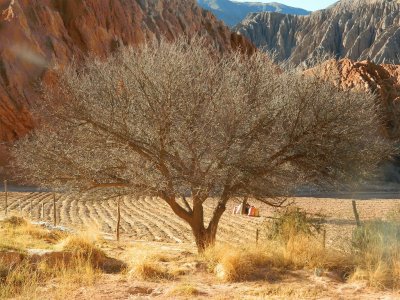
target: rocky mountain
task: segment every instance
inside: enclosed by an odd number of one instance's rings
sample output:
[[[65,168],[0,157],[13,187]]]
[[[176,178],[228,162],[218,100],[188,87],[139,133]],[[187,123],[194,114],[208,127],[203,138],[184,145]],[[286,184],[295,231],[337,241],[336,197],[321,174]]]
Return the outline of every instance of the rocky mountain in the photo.
[[[342,88],[347,89],[373,92],[377,97],[377,103],[380,105],[383,122],[381,130],[382,134],[397,141],[400,137],[400,65],[386,64],[376,64],[370,61],[353,61],[349,59],[342,59],[338,61],[331,60],[306,71],[305,74],[315,74],[324,80],[333,82]],[[387,182],[391,182],[400,183],[400,157],[396,156],[392,161],[383,163],[382,170],[384,175],[383,179]]]
[[[235,30],[247,37],[258,47],[266,50],[275,52],[278,60],[288,60],[294,64],[298,64],[310,58],[324,54],[330,54],[340,58],[349,58],[353,60],[364,60],[369,59],[377,63],[391,62],[400,63],[400,2],[396,0],[342,0],[326,9],[314,12],[307,16],[298,16],[275,13],[255,13],[250,15],[237,26]]]
[[[34,127],[35,123],[29,109],[39,101],[38,85],[41,80],[47,76],[49,68],[55,64],[62,65],[68,64],[73,58],[78,60],[89,54],[105,57],[122,45],[138,45],[148,40],[164,38],[171,40],[182,34],[191,36],[196,34],[203,36],[221,52],[239,48],[243,51],[252,52],[256,49],[243,36],[233,33],[220,21],[215,18],[211,13],[200,8],[194,0],[28,0],[19,0],[12,6],[14,16],[9,22],[0,17],[0,167],[6,162],[4,144],[25,134]],[[0,0],[0,13],[10,4],[10,0]]]
[[[244,38],[233,33],[210,13],[200,8],[194,0],[67,0],[17,0],[13,8],[15,16],[11,21],[0,21],[0,141],[12,140],[24,134],[35,125],[28,110],[37,100],[37,84],[46,74],[48,68],[55,64],[66,65],[72,58],[79,59],[90,53],[99,56],[106,56],[122,45],[137,45],[149,40],[162,38],[173,39],[182,34],[192,35],[197,34],[204,36],[215,45],[217,51],[228,51],[239,47],[248,51],[254,51],[254,47]],[[0,0],[0,12],[10,1]]]
[[[276,2],[267,3],[255,2],[239,2],[228,0],[198,0],[198,4],[205,9],[210,11],[221,20],[223,20],[227,25],[232,27],[236,25],[246,17],[249,13],[264,12],[277,12],[286,14],[301,15],[307,15],[311,13],[304,9],[287,6]]]
[[[313,68],[306,70],[304,74],[313,74],[319,77],[323,80],[332,82],[344,89],[367,91],[376,94],[378,103],[381,107],[385,123],[382,129],[382,133],[391,138],[396,139],[400,139],[400,65],[386,64],[376,64],[370,61],[353,61],[349,59],[343,59],[339,60],[329,60]]]

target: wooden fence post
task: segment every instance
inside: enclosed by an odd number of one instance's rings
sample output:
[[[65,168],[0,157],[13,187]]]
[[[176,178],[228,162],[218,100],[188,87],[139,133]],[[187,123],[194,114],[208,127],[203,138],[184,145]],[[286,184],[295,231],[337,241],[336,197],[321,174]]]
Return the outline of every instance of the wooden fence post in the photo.
[[[54,222],[54,226],[57,226],[57,218],[56,203],[56,195],[57,194],[53,193],[53,214]]]
[[[40,219],[42,219],[43,221],[44,217],[44,199],[41,204],[41,215]]]
[[[325,250],[326,246],[326,229],[323,229],[323,247]]]
[[[357,226],[358,227],[362,226],[361,225],[361,222],[359,216],[356,204],[356,201],[354,200],[352,200],[353,213],[354,213],[355,218]]]
[[[32,219],[33,211],[33,207],[32,198],[30,201],[30,216]]]
[[[5,216],[7,216],[8,210],[8,195],[7,184],[7,180],[4,180],[4,184],[5,200]]]
[[[116,233],[116,238],[119,243],[120,240],[120,223],[121,219],[120,202],[120,198],[118,198],[117,203],[117,216]]]
[[[256,232],[256,246],[258,244],[259,236],[259,230],[257,227]]]

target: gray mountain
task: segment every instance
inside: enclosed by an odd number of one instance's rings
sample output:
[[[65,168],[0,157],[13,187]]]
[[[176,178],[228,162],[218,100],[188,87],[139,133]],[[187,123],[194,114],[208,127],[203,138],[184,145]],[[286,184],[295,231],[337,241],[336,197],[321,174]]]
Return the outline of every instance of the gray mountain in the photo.
[[[245,18],[249,13],[262,12],[268,11],[269,12],[278,12],[286,14],[303,15],[307,15],[311,13],[306,10],[300,8],[296,8],[288,6],[278,3],[274,2],[270,3],[252,2],[238,2],[227,0],[197,0],[199,5],[199,6],[210,11],[219,19],[224,21],[228,26],[233,27]]]
[[[314,12],[307,16],[296,16],[277,13],[255,13],[250,15],[235,27],[236,31],[246,36],[259,48],[275,52],[278,60],[288,60],[294,64],[298,64],[308,59],[324,53],[332,54],[340,58],[346,57],[355,60],[362,60],[369,59],[377,63],[391,62],[400,63],[400,0],[342,0],[326,9]]]

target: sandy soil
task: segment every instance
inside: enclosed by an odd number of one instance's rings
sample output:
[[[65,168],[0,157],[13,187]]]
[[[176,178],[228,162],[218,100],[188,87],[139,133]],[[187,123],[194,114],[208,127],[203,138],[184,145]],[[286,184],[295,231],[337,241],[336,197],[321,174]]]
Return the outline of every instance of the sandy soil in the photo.
[[[121,225],[123,238],[128,241],[133,240],[166,242],[171,243],[189,243],[193,241],[189,226],[172,213],[171,209],[161,199],[148,197],[136,199],[124,196],[122,203],[121,212],[122,216]],[[69,195],[59,195],[57,199],[57,210],[58,224],[69,227],[85,229],[89,228],[98,230],[111,238],[115,231],[116,217],[116,209],[115,200],[107,200],[89,201]],[[327,244],[334,244],[338,242],[338,237],[347,238],[354,227],[355,223],[350,199],[313,198],[312,197],[288,199],[298,206],[312,213],[321,213],[327,216],[328,221],[327,230]],[[238,243],[244,243],[255,242],[256,228],[260,230],[260,239],[264,238],[263,225],[273,215],[276,210],[264,204],[250,201],[250,203],[260,207],[261,218],[232,215],[233,207],[239,203],[238,199],[229,203],[226,213],[222,217],[217,237],[219,241]],[[32,193],[8,193],[9,210],[22,213],[34,220],[53,221],[53,202],[51,193]],[[385,218],[392,210],[400,208],[400,194],[398,199],[386,199],[356,200],[361,220],[365,220],[377,218]],[[210,217],[216,200],[211,199],[206,202],[205,210],[206,218]],[[0,207],[4,207],[4,194],[0,192]],[[4,215],[4,211],[0,210],[0,217]],[[44,215],[42,216],[42,207],[44,207]]]
[[[148,247],[172,254],[176,257],[174,263],[188,266],[187,270],[180,276],[173,280],[141,281],[126,274],[122,275],[104,275],[92,286],[83,287],[68,294],[68,299],[215,299],[400,299],[400,292],[388,291],[378,291],[367,287],[365,283],[344,283],[331,274],[315,275],[313,270],[305,271],[295,271],[282,273],[272,270],[266,270],[266,277],[261,280],[238,283],[227,283],[219,282],[214,275],[206,271],[204,265],[197,261],[191,233],[187,225],[172,214],[166,204],[155,198],[134,199],[127,197],[123,198],[122,216],[123,243],[110,242],[107,252],[128,261],[130,257],[123,257],[126,249],[142,244]],[[59,223],[65,226],[79,228],[98,228],[107,238],[112,239],[116,220],[115,201],[84,201],[68,195],[61,195],[57,201],[57,208]],[[335,247],[350,237],[355,223],[350,199],[308,198],[291,199],[300,207],[311,213],[321,213],[327,215],[327,246]],[[261,229],[261,240],[263,237],[262,224],[274,214],[275,210],[265,205],[258,205],[261,210],[261,218],[254,218],[232,215],[232,209],[238,203],[232,202],[222,219],[218,237],[219,241],[231,243],[255,243],[255,228]],[[11,210],[24,213],[34,219],[51,220],[53,214],[52,195],[44,193],[9,193],[9,202]],[[371,200],[357,200],[357,206],[362,220],[384,218],[392,211],[400,208],[400,199],[373,199]],[[40,293],[43,299],[51,299],[51,290],[57,288],[57,283],[46,285]],[[189,286],[197,291],[190,295],[180,295],[176,292],[183,286]],[[213,201],[209,200],[206,207],[206,215],[211,215]],[[4,195],[0,194],[0,208],[3,204]],[[44,203],[44,217],[40,215]]]

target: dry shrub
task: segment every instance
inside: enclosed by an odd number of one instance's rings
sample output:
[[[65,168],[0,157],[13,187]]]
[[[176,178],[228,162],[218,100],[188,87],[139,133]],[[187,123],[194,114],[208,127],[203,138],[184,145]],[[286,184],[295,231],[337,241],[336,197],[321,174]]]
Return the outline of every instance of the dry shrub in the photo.
[[[229,245],[219,245],[207,249],[203,254],[204,258],[208,264],[208,269],[216,274],[219,279],[229,282],[233,282],[257,279],[259,276],[258,269],[271,264],[271,258],[264,247],[244,247],[246,248],[233,247]]]
[[[248,246],[218,246],[205,250],[204,257],[207,262],[209,270],[215,272],[217,276],[222,280],[232,282],[257,279],[264,276],[268,270],[273,270],[281,272],[286,270],[301,269],[312,269],[316,268],[324,270],[337,272],[342,278],[348,276],[354,266],[351,257],[347,256],[341,252],[324,248],[321,232],[323,229],[324,218],[320,215],[309,215],[297,208],[289,208],[276,215],[266,227],[268,231],[268,240],[258,245]]]
[[[271,221],[266,223],[265,228],[267,231],[267,237],[271,240],[278,240],[282,241],[286,243],[292,238],[297,235],[308,236],[316,236],[320,234],[324,229],[324,224],[326,220],[325,216],[321,214],[310,214],[301,209],[297,207],[289,207],[275,214]]]
[[[93,284],[100,273],[96,266],[101,262],[105,255],[93,242],[80,236],[70,236],[60,246],[66,251],[72,254],[68,259],[60,259],[55,263],[45,260],[34,263],[26,259],[17,265],[6,269],[0,267],[0,299],[7,298],[17,297],[33,299],[41,299],[41,296],[36,294],[37,288],[50,280],[54,280],[57,284],[57,289],[52,292],[51,296],[47,295],[52,299],[63,299],[73,287],[79,286],[83,284],[86,285]]]
[[[63,251],[71,252],[74,258],[80,262],[85,261],[91,262],[92,265],[96,267],[100,266],[106,258],[106,254],[100,248],[96,246],[95,241],[90,239],[86,236],[82,236],[76,235],[78,236],[69,236],[66,240],[62,242],[62,247]]]
[[[5,219],[3,222],[6,225],[10,226],[14,228],[26,225],[28,224],[28,221],[22,217],[15,215]]]
[[[41,279],[39,273],[26,261],[19,265],[14,268],[7,270],[3,270],[4,272],[3,276],[0,282],[0,299],[5,299],[14,297],[18,295],[29,295],[33,298],[34,293],[36,289],[40,285]]]
[[[174,287],[168,292],[168,296],[173,296],[190,297],[198,295],[202,293],[194,286],[190,284],[186,283],[182,284],[181,284]]]
[[[144,261],[140,262],[136,262],[133,267],[132,272],[135,276],[136,277],[143,280],[160,280],[165,279],[169,280],[174,278],[174,277],[166,268],[159,264],[155,262],[145,259]]]
[[[376,220],[364,223],[361,227],[355,229],[352,242],[353,246],[353,252],[354,260],[357,266],[355,271],[350,278],[353,280],[366,280],[371,286],[379,288],[391,288],[400,289],[400,222],[394,221],[389,221]]]
[[[277,255],[283,255],[283,266],[284,266],[294,269],[313,269],[315,268],[327,270],[334,270],[340,273],[340,276],[346,277],[354,266],[350,258],[343,253],[324,247],[320,239],[315,237],[301,234],[298,235],[291,236],[286,244],[282,244],[276,248],[278,251]],[[275,263],[278,261],[275,258]]]
[[[353,264],[350,257],[348,257],[343,253],[325,247],[322,234],[325,229],[324,224],[326,221],[326,216],[319,214],[310,214],[296,207],[289,207],[277,213],[271,221],[266,224],[267,235],[268,239],[267,244],[273,254],[272,259],[275,266],[283,268],[299,269],[308,268],[315,268],[338,271],[343,277],[348,275],[352,268]]]
[[[59,241],[67,236],[67,234],[59,231],[52,231],[30,223],[29,221],[21,217],[13,216],[0,223],[0,233],[2,237],[0,241],[0,250],[8,250],[21,252],[25,252],[26,249],[50,249]]]
[[[57,289],[51,291],[51,295],[46,294],[46,299],[65,299],[65,297],[72,289],[82,285],[89,285],[94,283],[100,273],[93,267],[91,263],[80,258],[74,258],[74,263],[66,265],[59,265],[56,267],[51,267],[45,262],[35,265],[26,260],[22,263],[11,269],[5,270],[4,276],[0,279],[0,299],[11,298],[17,297],[23,299],[44,299],[39,293],[38,288],[51,280],[57,284]]]
[[[173,258],[169,255],[165,253],[159,252],[158,250],[151,247],[143,246],[139,246],[131,249],[129,257],[130,271],[129,273],[135,277],[144,280],[169,280],[175,278],[177,274],[171,269],[166,267],[165,263],[171,261]]]

